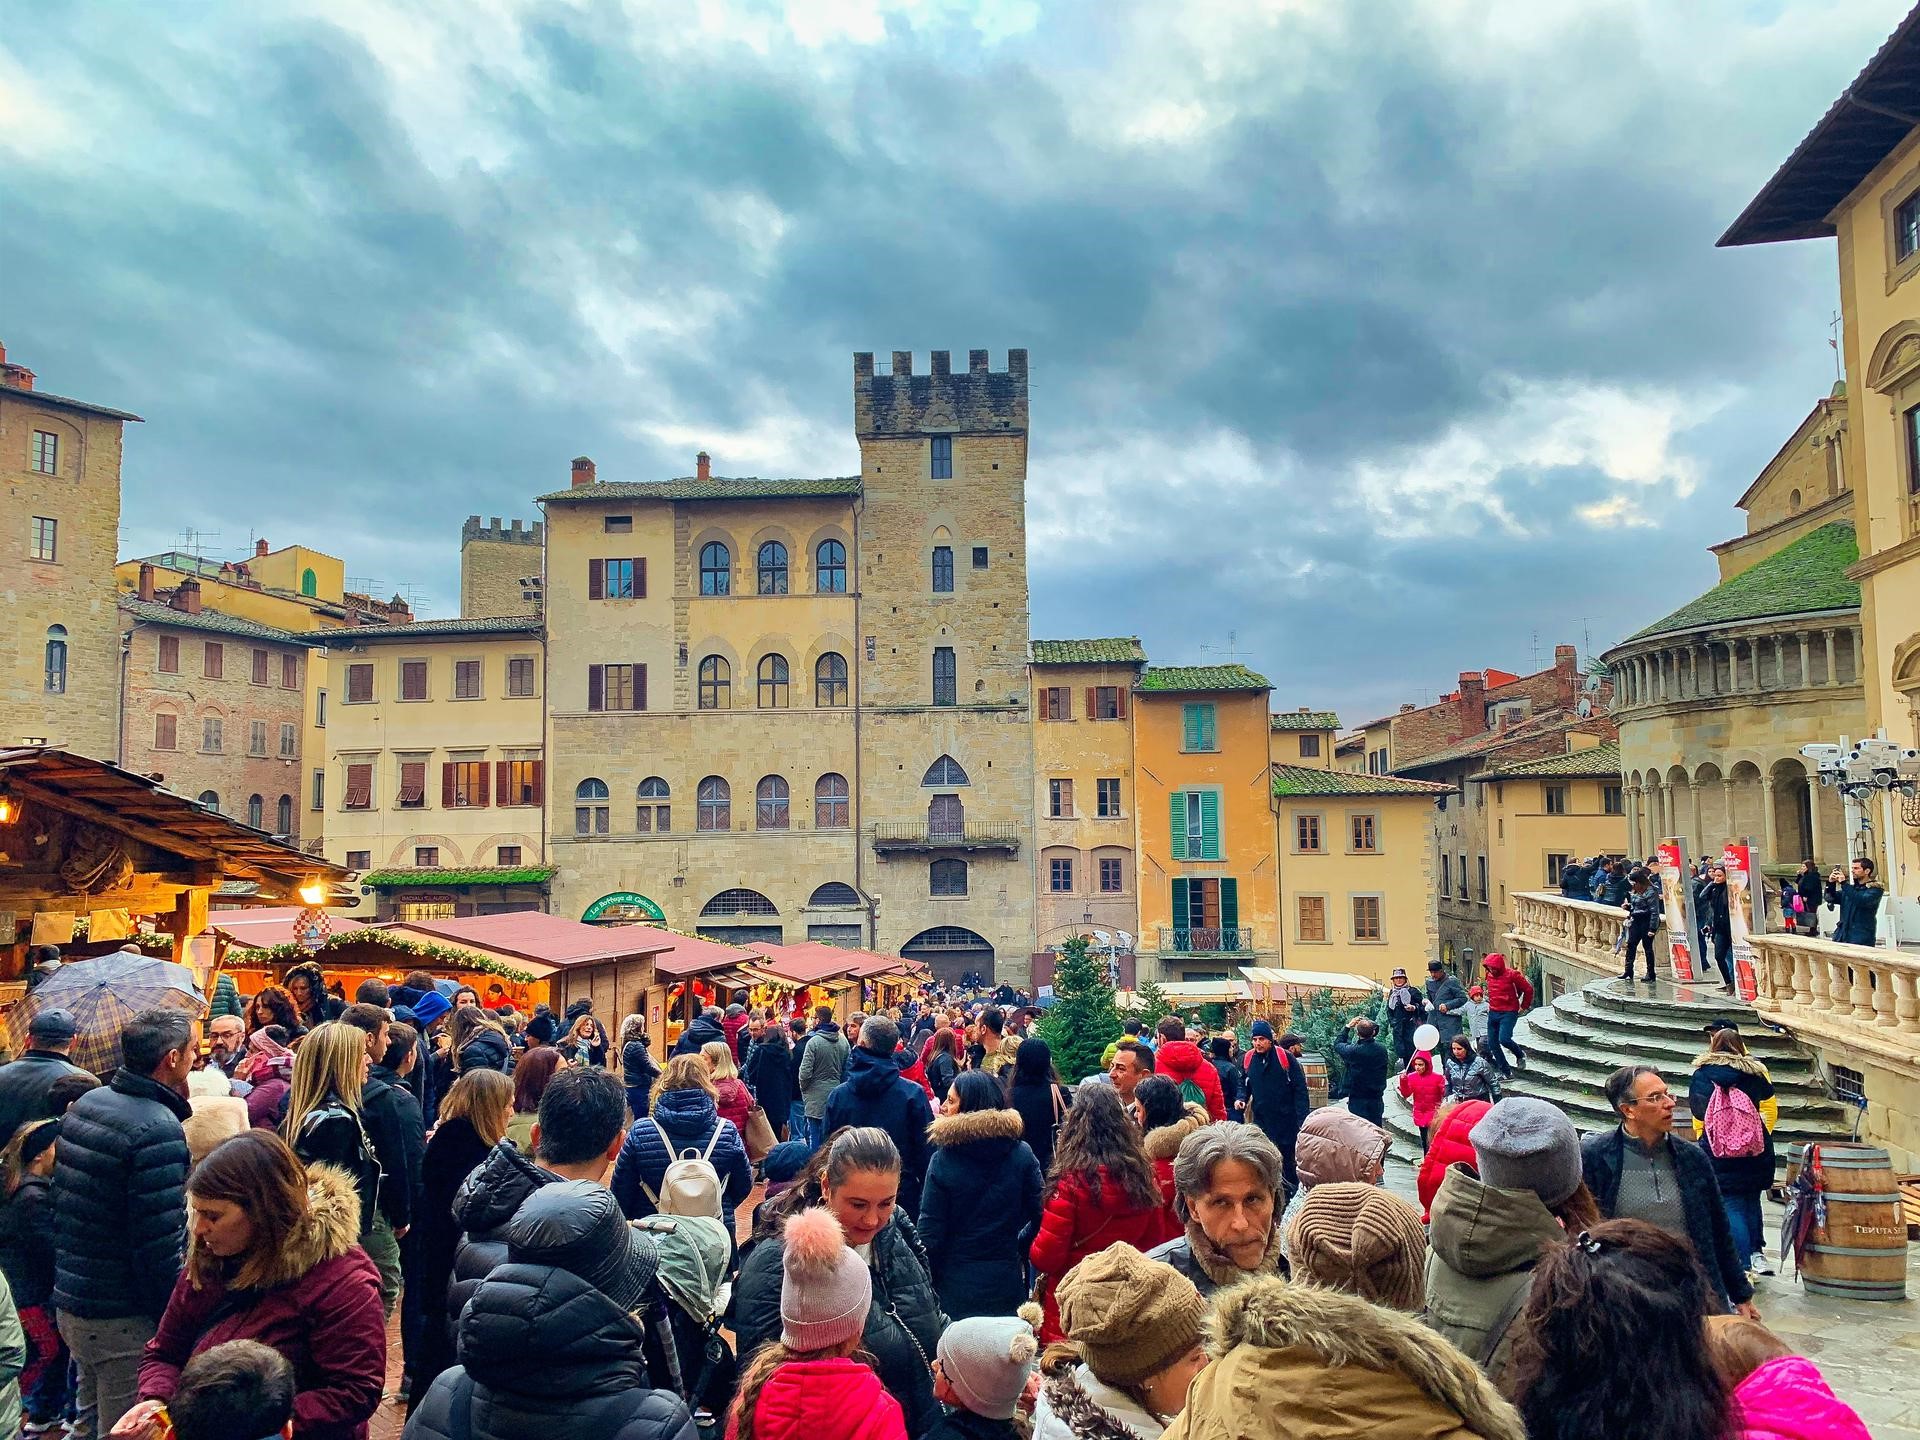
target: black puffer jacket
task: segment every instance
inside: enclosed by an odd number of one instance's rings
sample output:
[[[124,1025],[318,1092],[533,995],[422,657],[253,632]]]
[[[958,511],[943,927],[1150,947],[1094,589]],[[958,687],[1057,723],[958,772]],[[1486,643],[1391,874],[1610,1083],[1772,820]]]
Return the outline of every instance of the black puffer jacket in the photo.
[[[793,1087],[791,1047],[783,1027],[777,1024],[770,1024],[761,1038],[753,1042],[741,1075],[763,1109],[770,1124],[777,1129],[788,1122],[791,1103],[796,1092]]]
[[[51,1205],[51,1180],[47,1177],[28,1174],[0,1212],[0,1267],[18,1308],[48,1305],[54,1287],[54,1215]]]
[[[902,1405],[908,1436],[921,1435],[938,1420],[941,1411],[933,1396],[930,1368],[939,1338],[947,1323],[935,1294],[917,1232],[903,1211],[896,1210],[888,1224],[875,1236],[869,1258],[873,1294],[863,1335],[863,1347],[876,1358],[876,1369],[886,1389]],[[733,1320],[738,1352],[743,1368],[754,1351],[781,1333],[780,1300],[784,1273],[782,1236],[776,1234],[753,1246],[742,1265],[733,1298]]]
[[[404,1431],[405,1440],[452,1440],[455,1405],[468,1406],[470,1440],[554,1440],[559,1437],[599,1440],[697,1440],[686,1405],[671,1391],[650,1388],[642,1356],[642,1325],[586,1282],[562,1269],[516,1263],[501,1265],[477,1287],[457,1333],[458,1366],[442,1373],[413,1412]]]
[[[186,1220],[185,1185],[190,1159],[182,1122],[191,1113],[186,1098],[151,1078],[122,1067],[109,1084],[81,1096],[63,1117],[53,1188],[56,1234],[54,1303],[58,1310],[81,1319],[157,1318],[164,1312],[179,1273]]]
[[[726,1042],[725,1032],[719,1022],[709,1020],[704,1014],[691,1021],[672,1049],[671,1056],[698,1053],[703,1045],[710,1042]]]
[[[521,1155],[511,1139],[503,1139],[469,1175],[456,1193],[452,1208],[453,1219],[462,1236],[456,1248],[447,1296],[447,1323],[451,1335],[457,1328],[463,1308],[493,1268],[506,1262],[508,1247],[505,1230],[529,1194],[559,1178]]]
[[[20,1126],[30,1121],[53,1118],[47,1099],[49,1091],[56,1080],[69,1075],[91,1075],[54,1051],[30,1048],[17,1059],[0,1067],[0,1147],[4,1147]]]
[[[950,1319],[1011,1315],[1027,1295],[1024,1258],[1042,1211],[1042,1176],[1038,1161],[1022,1138],[1022,1116],[1013,1109],[991,1109],[940,1117],[932,1123],[928,1136],[935,1149],[927,1169],[918,1224],[941,1306]]]
[[[335,1167],[353,1179],[360,1199],[360,1234],[363,1238],[371,1231],[381,1187],[382,1166],[361,1114],[330,1090],[321,1104],[301,1117],[299,1125],[289,1134],[287,1121],[282,1121],[282,1136],[303,1164],[325,1163]]]

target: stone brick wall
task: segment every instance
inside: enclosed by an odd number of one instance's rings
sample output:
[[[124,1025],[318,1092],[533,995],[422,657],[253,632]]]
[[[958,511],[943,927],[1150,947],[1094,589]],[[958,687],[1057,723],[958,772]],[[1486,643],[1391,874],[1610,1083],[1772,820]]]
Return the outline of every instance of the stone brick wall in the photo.
[[[123,421],[45,403],[32,393],[0,384],[0,484],[4,485],[4,512],[0,514],[0,568],[6,572],[4,618],[0,618],[0,745],[39,740],[107,760],[115,759],[119,681],[119,627],[113,574],[118,536]],[[64,694],[46,690],[46,648],[53,625],[66,629],[67,670]],[[58,522],[55,559],[49,562],[29,558],[35,516]],[[57,474],[43,475],[32,468],[34,432],[47,431],[59,437]]]
[[[521,581],[542,575],[544,523],[536,521],[525,527],[518,518],[505,525],[495,516],[484,526],[476,514],[464,521],[461,545],[461,617],[474,618],[535,613],[536,607]]]

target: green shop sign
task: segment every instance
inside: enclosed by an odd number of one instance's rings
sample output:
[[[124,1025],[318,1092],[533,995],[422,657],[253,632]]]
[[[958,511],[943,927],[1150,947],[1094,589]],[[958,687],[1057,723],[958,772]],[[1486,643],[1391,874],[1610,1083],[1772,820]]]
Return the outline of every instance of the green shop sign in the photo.
[[[612,892],[598,899],[588,906],[581,918],[584,923],[591,923],[605,919],[622,920],[644,920],[665,923],[664,911],[649,898],[636,892]]]

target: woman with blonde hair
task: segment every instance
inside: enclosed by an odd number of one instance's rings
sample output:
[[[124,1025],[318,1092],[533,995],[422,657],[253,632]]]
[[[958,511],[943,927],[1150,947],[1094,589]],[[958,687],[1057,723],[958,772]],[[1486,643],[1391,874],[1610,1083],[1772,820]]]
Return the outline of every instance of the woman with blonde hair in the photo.
[[[407,1238],[405,1283],[424,1319],[412,1336],[407,1356],[412,1396],[423,1397],[435,1376],[456,1362],[450,1332],[444,1318],[461,1227],[451,1218],[454,1199],[461,1186],[506,1134],[514,1096],[514,1082],[496,1070],[480,1069],[461,1075],[441,1100],[438,1123],[426,1145],[422,1163],[422,1188],[415,1221]]]
[[[701,1047],[700,1055],[707,1065],[714,1084],[717,1111],[721,1118],[730,1121],[744,1138],[754,1097],[739,1076],[732,1049],[723,1041],[706,1043]]]
[[[361,1115],[361,1103],[370,1063],[365,1032],[344,1022],[325,1022],[309,1032],[296,1053],[285,1118],[279,1132],[303,1164],[328,1164],[348,1174],[360,1196],[359,1235],[367,1235],[375,1214],[381,1170]]]
[[[733,1235],[735,1206],[746,1199],[752,1187],[752,1174],[741,1132],[717,1112],[716,1089],[706,1058],[700,1054],[676,1055],[666,1066],[650,1115],[635,1120],[617,1158],[610,1187],[628,1219],[640,1219],[657,1213],[666,1170],[676,1159],[702,1157],[710,1161],[722,1182],[722,1222]]]

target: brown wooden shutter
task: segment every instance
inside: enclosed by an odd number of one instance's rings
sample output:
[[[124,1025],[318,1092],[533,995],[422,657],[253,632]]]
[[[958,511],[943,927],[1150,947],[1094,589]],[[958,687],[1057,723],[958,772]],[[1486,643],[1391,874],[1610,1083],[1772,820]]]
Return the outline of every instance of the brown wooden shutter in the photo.
[[[347,766],[347,777],[344,804],[345,808],[354,809],[370,808],[373,765],[369,763],[355,763]]]
[[[500,806],[509,806],[520,803],[518,797],[513,794],[511,788],[511,762],[501,761],[495,763],[495,789]]]
[[[634,598],[646,598],[646,561],[644,557],[635,557],[632,561],[634,573]]]
[[[455,801],[455,767],[451,762],[442,764],[442,798],[441,803],[443,808],[453,808]]]
[[[535,759],[531,764],[532,803],[537,804],[543,803],[544,797],[544,761]]]
[[[588,666],[588,698],[587,707],[589,711],[601,711],[604,707],[604,684],[603,667],[598,665]]]
[[[645,711],[647,707],[647,666],[637,663],[632,666],[633,675],[632,684],[632,705],[635,710]]]
[[[1116,687],[1116,708],[1117,718],[1125,720],[1128,715],[1128,686],[1122,685]]]
[[[469,798],[469,803],[481,807],[486,807],[490,804],[489,781],[489,767],[482,761],[473,766],[476,782],[474,792]]]
[[[1085,691],[1085,699],[1086,719],[1093,720],[1098,718],[1097,705],[1097,687],[1087,687]]]
[[[598,600],[605,598],[604,561],[600,559],[590,559],[588,569],[588,599]]]

